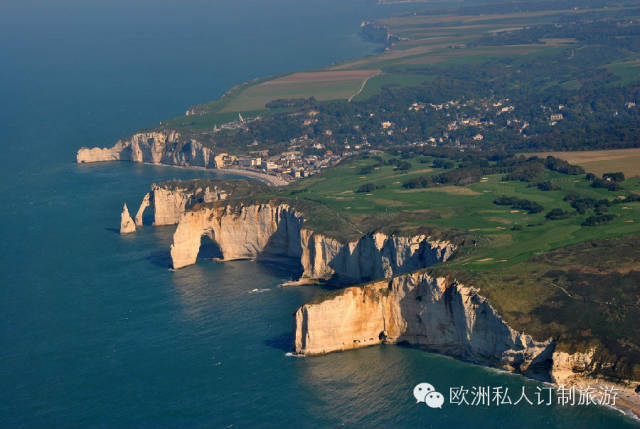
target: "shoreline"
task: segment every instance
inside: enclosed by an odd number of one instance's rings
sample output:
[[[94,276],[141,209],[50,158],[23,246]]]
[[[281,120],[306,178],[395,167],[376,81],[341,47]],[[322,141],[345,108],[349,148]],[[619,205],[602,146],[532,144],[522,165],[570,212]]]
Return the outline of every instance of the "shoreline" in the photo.
[[[235,174],[242,175],[255,178],[264,182],[271,186],[277,187],[284,186],[288,185],[290,182],[274,176],[264,173],[258,171],[241,169],[239,168],[217,168],[215,169],[206,169],[208,170],[212,170],[220,172],[227,172],[231,174]]]
[[[622,384],[595,378],[582,378],[573,383],[574,385],[591,386],[597,389],[612,387],[616,389],[616,401],[615,405],[601,405],[599,406],[612,409],[621,413],[629,418],[633,419],[636,423],[640,423],[640,394],[635,392],[633,387],[630,387]]]
[[[235,174],[256,179],[270,186],[277,187],[285,186],[289,184],[289,182],[274,176],[264,173],[258,171],[241,169],[242,168],[209,168],[197,166],[171,165],[173,164],[156,163],[146,162],[139,163],[128,161],[136,164],[140,164],[156,166],[163,166],[183,169],[209,171],[224,174]]]

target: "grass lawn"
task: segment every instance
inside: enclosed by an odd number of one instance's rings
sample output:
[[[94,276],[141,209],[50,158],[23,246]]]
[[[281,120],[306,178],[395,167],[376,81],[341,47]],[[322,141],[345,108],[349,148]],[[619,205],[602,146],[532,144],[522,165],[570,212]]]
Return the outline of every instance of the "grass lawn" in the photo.
[[[525,331],[539,339],[556,338],[559,349],[570,353],[596,347],[598,358],[616,364],[610,366],[604,365],[598,372],[609,376],[638,379],[640,375],[640,343],[640,325],[636,322],[640,316],[637,291],[640,280],[640,249],[637,245],[639,234],[607,240],[588,241],[535,256],[520,263],[479,273],[473,273],[445,265],[434,269],[441,274],[449,274],[478,288],[513,328]]]
[[[449,234],[478,242],[469,254],[456,259],[455,264],[473,271],[485,271],[526,260],[536,254],[587,240],[618,236],[640,232],[640,202],[610,206],[608,213],[616,216],[610,224],[594,227],[581,226],[587,215],[576,215],[560,220],[547,220],[544,215],[554,207],[573,212],[569,202],[563,200],[564,196],[572,192],[586,198],[612,199],[629,191],[638,191],[638,181],[629,180],[625,191],[613,192],[598,188],[592,188],[584,175],[576,177],[546,170],[541,180],[550,180],[559,190],[542,191],[526,182],[513,181],[503,182],[501,174],[489,175],[478,183],[467,186],[448,186],[408,189],[403,188],[402,184],[412,177],[445,171],[431,168],[432,159],[425,157],[404,159],[412,165],[408,172],[398,171],[392,165],[376,166],[369,174],[362,174],[362,168],[376,163],[370,159],[352,159],[322,174],[300,181],[278,195],[282,197],[293,198],[297,201],[313,201],[338,212],[359,229],[355,236],[373,229],[386,228],[402,231],[428,230],[436,234]],[[542,213],[532,214],[497,205],[492,202],[501,195],[518,197],[537,202],[545,208]],[[378,188],[370,192],[357,192],[360,187],[368,182],[373,184]],[[516,224],[520,230],[511,229]]]

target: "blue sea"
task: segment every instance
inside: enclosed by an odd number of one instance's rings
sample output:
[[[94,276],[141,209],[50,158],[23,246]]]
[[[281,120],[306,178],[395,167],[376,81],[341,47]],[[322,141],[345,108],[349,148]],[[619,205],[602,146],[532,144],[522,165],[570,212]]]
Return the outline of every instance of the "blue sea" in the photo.
[[[278,288],[291,277],[291,267],[242,261],[220,264],[205,260],[175,273],[168,269],[168,253],[173,227],[145,227],[134,236],[121,237],[117,232],[122,203],[135,208],[153,181],[210,176],[216,173],[126,163],[75,165],[75,151],[82,146],[107,146],[135,131],[183,113],[189,106],[216,98],[232,86],[259,76],[314,68],[376,52],[381,47],[361,40],[358,33],[361,20],[411,8],[410,4],[392,9],[366,0],[3,0],[0,4],[0,412],[0,428],[412,428],[637,428],[636,422],[606,408],[550,405],[453,405],[448,401],[451,386],[503,386],[519,393],[523,385],[531,394],[542,385],[534,381],[409,347],[383,346],[302,359],[286,355],[292,348],[292,314],[297,307],[323,291],[317,286]],[[411,391],[418,382],[430,382],[447,400],[440,410],[415,401]]]

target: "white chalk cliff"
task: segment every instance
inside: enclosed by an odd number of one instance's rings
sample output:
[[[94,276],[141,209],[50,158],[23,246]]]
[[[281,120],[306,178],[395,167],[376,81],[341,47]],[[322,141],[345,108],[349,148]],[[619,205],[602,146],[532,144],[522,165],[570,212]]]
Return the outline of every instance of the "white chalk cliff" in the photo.
[[[302,355],[314,355],[365,347],[385,343],[407,343],[452,356],[562,384],[575,382],[587,376],[595,366],[592,352],[571,354],[555,350],[556,344],[552,339],[537,341],[525,333],[512,329],[477,290],[443,277],[435,278],[424,272],[413,272],[359,286],[346,288],[300,307],[294,314],[295,336],[295,352]]]
[[[304,215],[287,204],[266,203],[234,206],[226,205],[215,207],[204,206],[196,210],[189,210],[181,217],[174,235],[171,253],[173,268],[177,269],[195,263],[200,247],[202,236],[209,236],[219,247],[224,260],[243,259],[267,259],[285,256],[299,261],[303,271],[302,279],[326,280],[332,278],[342,281],[359,282],[372,279],[387,278],[399,273],[416,270],[449,259],[455,250],[455,245],[446,241],[436,240],[422,234],[410,237],[392,236],[381,233],[366,235],[355,241],[344,243],[304,227]]]
[[[126,202],[123,207],[123,212],[122,210],[121,217],[120,234],[125,234],[132,233],[136,232],[136,225],[131,217],[127,207]]]
[[[143,216],[146,209],[150,207],[153,212],[153,224],[157,226],[162,225],[172,225],[177,224],[182,214],[188,209],[194,205],[200,203],[209,203],[226,199],[229,196],[227,191],[215,185],[192,188],[175,185],[173,186],[161,183],[159,184],[153,184],[151,191],[144,196],[136,215],[136,225],[141,226],[143,223]]]
[[[425,347],[434,351],[514,371],[527,372],[542,365],[547,365],[553,350],[553,341],[536,341],[526,334],[518,332],[508,326],[486,300],[472,288],[443,278],[434,278],[425,273],[419,272],[397,276],[392,279],[375,282],[359,287],[350,287],[317,303],[304,304],[295,314],[295,349],[298,354],[312,355],[346,350],[378,344],[404,342]]]
[[[476,289],[445,278],[433,278],[419,269],[450,259],[456,249],[455,244],[420,234],[408,237],[375,233],[344,243],[305,227],[304,214],[284,203],[212,204],[193,207],[196,203],[221,201],[227,198],[227,192],[216,188],[184,188],[162,185],[153,186],[151,193],[145,195],[135,220],[140,222],[145,208],[151,206],[154,210],[154,224],[159,225],[178,223],[171,247],[172,268],[178,269],[195,263],[200,250],[202,237],[207,236],[219,247],[223,260],[292,258],[300,263],[302,271],[301,280],[337,280],[342,283],[354,283],[382,278],[366,285],[346,288],[316,302],[303,305],[295,312],[295,350],[297,354],[310,355],[341,351],[384,343],[403,342],[424,347],[434,351],[483,364],[563,383],[585,376],[594,365],[592,352],[570,354],[556,351],[553,340],[537,341],[527,334],[512,329]]]
[[[216,168],[215,157],[211,149],[205,147],[196,140],[183,138],[180,134],[174,131],[168,132],[145,132],[137,133],[126,139],[120,140],[112,148],[93,148],[81,147],[77,153],[77,163],[87,163],[109,161],[125,161],[184,166],[195,166],[209,168]]]

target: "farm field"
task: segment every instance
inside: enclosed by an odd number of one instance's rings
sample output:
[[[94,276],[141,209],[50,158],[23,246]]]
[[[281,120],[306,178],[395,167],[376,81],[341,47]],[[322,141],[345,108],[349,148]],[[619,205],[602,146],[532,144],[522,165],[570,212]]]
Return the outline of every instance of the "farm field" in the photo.
[[[628,177],[640,177],[640,148],[632,148],[630,149],[600,150],[592,151],[549,152],[532,154],[539,156],[552,156],[563,159],[573,164],[580,165],[589,171],[600,175],[605,173],[621,171]]]
[[[186,130],[207,130],[224,122],[237,119],[237,112],[246,116],[263,116],[287,110],[264,108],[272,100],[315,97],[317,101],[350,100],[362,101],[377,94],[387,85],[398,86],[415,86],[434,79],[441,70],[446,70],[447,65],[476,64],[494,58],[524,59],[533,56],[550,54],[574,45],[576,41],[570,38],[544,38],[538,43],[521,43],[491,47],[476,43],[482,38],[508,31],[518,30],[527,26],[551,23],[558,18],[580,16],[588,11],[582,10],[554,10],[548,11],[463,16],[455,15],[413,16],[395,16],[379,21],[381,25],[385,25],[390,33],[400,38],[379,54],[331,66],[323,70],[259,79],[239,85],[231,90],[220,99],[194,108],[198,116],[175,118],[165,122],[163,126]],[[613,71],[622,73],[628,78],[630,64],[635,67],[634,61],[609,66]],[[589,9],[591,13],[599,9]]]
[[[392,47],[379,55],[345,63],[334,66],[332,70],[355,69],[366,67],[379,67],[386,71],[410,66],[482,61],[492,57],[510,57],[548,52],[553,49],[572,45],[575,41],[571,39],[561,38],[549,38],[540,41],[543,43],[501,46],[494,49],[480,46],[474,46],[473,42],[481,37],[507,31],[517,30],[527,26],[547,23],[560,16],[577,16],[585,12],[578,10],[556,10],[549,11],[462,16],[457,15],[413,16],[396,16],[379,21],[387,26],[390,32],[400,38]]]
[[[221,111],[226,112],[239,112],[264,109],[266,103],[275,99],[304,98],[313,97],[320,101],[347,99],[356,94],[360,89],[366,80],[380,73],[376,68],[350,71],[328,71],[296,73],[250,86],[235,96]]]

